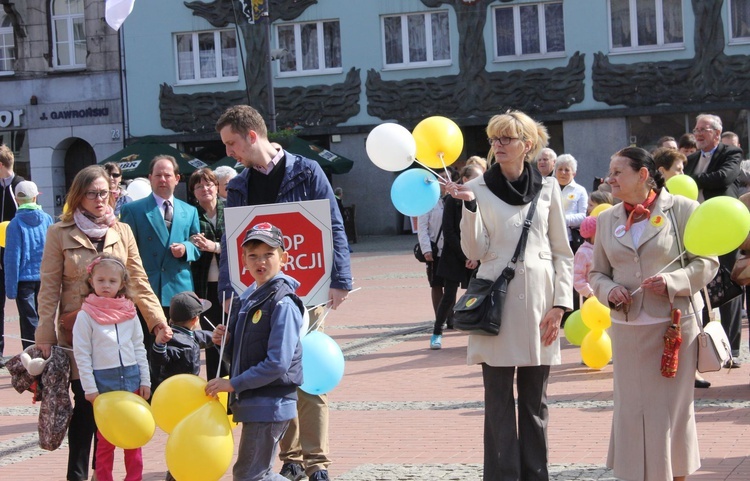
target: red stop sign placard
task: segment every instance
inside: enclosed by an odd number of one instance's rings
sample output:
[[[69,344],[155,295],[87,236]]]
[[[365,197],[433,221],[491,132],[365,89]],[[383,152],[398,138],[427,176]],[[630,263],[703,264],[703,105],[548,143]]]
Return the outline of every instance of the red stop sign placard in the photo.
[[[282,231],[285,249],[289,255],[289,261],[282,271],[300,282],[297,293],[306,305],[316,305],[327,301],[329,288],[333,253],[330,220],[330,204],[328,200],[316,200],[300,202],[229,208],[225,209],[225,217],[229,272],[233,288],[240,294],[255,281],[250,272],[244,269],[242,258],[242,242],[247,231],[257,224],[267,222],[277,227]]]
[[[327,274],[323,260],[323,238],[321,230],[298,212],[292,213],[259,215],[250,219],[246,227],[237,238],[236,244],[239,258],[242,259],[242,241],[247,231],[259,223],[268,222],[279,228],[284,236],[284,247],[289,255],[289,261],[283,269],[284,273],[293,277],[301,283],[296,294],[301,297],[307,296],[315,285]],[[249,285],[255,282],[250,273],[244,267],[241,271],[240,278],[243,284]]]

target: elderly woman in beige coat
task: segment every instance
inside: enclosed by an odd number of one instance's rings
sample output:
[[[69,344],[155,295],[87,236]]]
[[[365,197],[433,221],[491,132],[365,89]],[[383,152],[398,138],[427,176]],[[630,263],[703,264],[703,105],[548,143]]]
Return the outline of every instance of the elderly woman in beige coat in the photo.
[[[170,333],[163,310],[148,281],[132,231],[128,225],[118,222],[108,202],[110,190],[110,177],[101,166],[89,166],[80,171],[75,178],[67,195],[67,208],[60,221],[49,228],[41,265],[41,282],[39,298],[39,324],[35,333],[36,345],[42,350],[44,357],[49,357],[53,345],[70,348],[72,344],[72,330],[75,319],[88,290],[84,283],[86,268],[94,257],[103,252],[114,255],[123,260],[128,270],[131,281],[129,286],[136,304],[152,332],[165,329]],[[72,368],[71,385],[74,396],[74,409],[68,432],[69,446],[67,480],[76,481],[88,479],[88,467],[92,437],[96,430],[91,402],[85,399],[77,368],[71,352],[67,351],[71,357]]]
[[[484,481],[514,480],[535,481],[549,479],[548,465],[546,389],[551,365],[560,364],[559,330],[563,313],[572,307],[572,285],[573,255],[569,245],[559,186],[554,178],[544,177],[528,162],[548,141],[547,129],[521,112],[509,111],[491,119],[486,129],[495,163],[485,174],[463,185],[449,183],[445,188],[453,197],[464,201],[461,225],[461,247],[468,258],[480,260],[478,278],[495,280],[509,263],[519,239],[531,202],[538,202],[532,220],[523,261],[517,263],[514,278],[510,281],[502,317],[503,321],[497,336],[469,335],[468,364],[481,364],[485,390]],[[514,375],[517,375],[518,403],[518,428],[513,387]]]
[[[612,157],[608,179],[613,195],[624,202],[599,214],[593,264],[589,279],[597,298],[612,307],[610,335],[612,339],[614,370],[614,412],[607,464],[617,478],[630,481],[656,481],[683,480],[700,467],[700,461],[693,403],[694,373],[697,361],[697,336],[703,302],[699,292],[714,276],[719,265],[716,258],[697,257],[687,252],[680,260],[686,223],[699,203],[680,196],[673,196],[662,188],[663,180],[650,154],[641,148],[629,147],[618,152]],[[664,345],[664,336],[672,321],[672,309],[680,309],[682,340],[676,377],[662,377],[660,366]]]

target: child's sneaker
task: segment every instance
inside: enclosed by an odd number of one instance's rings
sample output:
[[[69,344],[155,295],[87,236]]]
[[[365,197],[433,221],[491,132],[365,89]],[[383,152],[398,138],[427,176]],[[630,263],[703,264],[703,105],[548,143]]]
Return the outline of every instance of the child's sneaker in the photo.
[[[440,335],[432,335],[430,343],[430,349],[433,350],[438,350],[442,348],[442,336]]]
[[[279,474],[284,477],[292,481],[298,481],[302,480],[307,479],[304,469],[301,464],[288,462],[283,464],[282,468]]]

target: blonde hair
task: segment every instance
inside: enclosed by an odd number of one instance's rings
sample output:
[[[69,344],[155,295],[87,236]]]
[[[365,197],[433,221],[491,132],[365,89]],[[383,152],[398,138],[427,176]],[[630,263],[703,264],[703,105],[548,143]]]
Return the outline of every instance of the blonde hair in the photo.
[[[487,126],[486,131],[488,138],[506,136],[508,137],[519,138],[522,142],[531,141],[531,149],[527,152],[524,161],[535,158],[540,150],[548,145],[549,137],[546,127],[542,124],[533,120],[523,112],[515,110],[509,110],[502,114],[496,115],[491,118]],[[494,153],[491,146],[488,156],[489,159],[493,159],[492,163],[494,163]]]

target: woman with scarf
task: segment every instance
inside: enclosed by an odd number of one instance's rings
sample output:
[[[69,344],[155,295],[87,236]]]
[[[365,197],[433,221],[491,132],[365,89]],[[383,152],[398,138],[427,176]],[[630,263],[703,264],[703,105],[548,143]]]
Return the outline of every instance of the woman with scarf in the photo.
[[[509,264],[521,236],[526,218],[532,203],[536,203],[523,258],[519,258],[515,266],[515,276],[509,283],[498,336],[469,335],[468,364],[481,364],[485,391],[484,456],[484,481],[511,480],[537,481],[549,479],[547,433],[548,414],[546,391],[551,366],[561,363],[559,337],[562,314],[572,308],[573,256],[569,244],[559,185],[554,178],[544,177],[529,162],[548,141],[547,129],[520,111],[509,111],[491,118],[486,130],[495,164],[483,175],[463,185],[451,183],[446,186],[447,193],[464,202],[461,225],[461,246],[467,258],[481,261],[476,277],[495,281]],[[517,376],[518,406],[518,423],[517,427],[513,382]]]
[[[89,166],[80,171],[75,177],[67,196],[67,210],[60,216],[60,222],[49,227],[41,265],[41,282],[39,298],[39,323],[35,335],[36,344],[42,351],[45,358],[49,357],[53,345],[70,348],[72,343],[72,328],[86,294],[79,286],[87,274],[86,267],[98,254],[107,253],[124,260],[130,279],[129,286],[136,304],[146,320],[150,331],[155,334],[164,328],[171,334],[160,303],[151,288],[142,265],[135,239],[129,226],[118,221],[108,201],[110,190],[110,177],[102,166]],[[74,397],[74,409],[68,432],[69,446],[67,481],[87,481],[92,438],[96,430],[92,404],[86,400],[72,351],[68,350],[72,367],[71,386]]]
[[[700,467],[700,460],[693,402],[694,373],[697,361],[697,316],[701,315],[703,304],[700,291],[714,276],[719,265],[716,258],[697,257],[684,250],[684,232],[688,219],[699,203],[681,196],[673,196],[663,188],[663,179],[650,153],[640,148],[628,147],[612,155],[608,180],[613,196],[623,202],[599,214],[590,283],[597,298],[611,307],[612,324],[609,330],[612,341],[614,373],[614,412],[607,465],[618,479],[633,481],[658,480],[683,480]],[[662,370],[662,357],[668,340],[678,328],[681,336],[676,365],[667,370]]]

